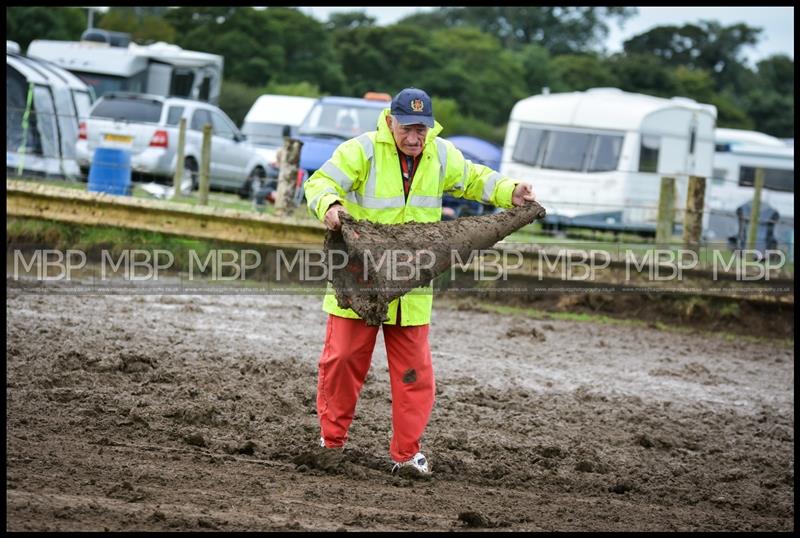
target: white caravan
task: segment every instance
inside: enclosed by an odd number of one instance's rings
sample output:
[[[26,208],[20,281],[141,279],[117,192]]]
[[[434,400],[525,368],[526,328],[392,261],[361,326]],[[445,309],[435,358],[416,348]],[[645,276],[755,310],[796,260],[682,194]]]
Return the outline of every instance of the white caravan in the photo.
[[[714,157],[713,172],[706,189],[706,212],[710,215],[706,235],[709,240],[726,241],[738,233],[740,225],[735,210],[753,199],[754,193],[755,169],[764,168],[764,182],[761,199],[762,210],[767,204],[779,213],[780,219],[775,228],[774,233],[780,249],[793,244],[794,192],[794,149],[779,139],[759,132],[720,128],[715,131],[716,151]]]
[[[667,99],[625,92],[615,88],[595,88],[587,91],[536,95],[517,102],[511,112],[504,146],[500,173],[530,182],[538,198],[548,210],[546,225],[569,226],[654,233],[662,176],[676,177],[676,222],[681,224],[689,176],[710,177],[712,169],[716,107],[684,98]]]
[[[19,50],[15,43],[7,41],[7,176],[79,177],[79,171],[75,151],[80,119],[87,116],[92,103],[89,88],[79,78],[52,63],[29,58],[14,52]]]
[[[102,32],[96,29],[87,31],[79,42],[44,40],[32,40],[27,51],[28,56],[50,61],[74,73],[92,87],[97,98],[110,91],[123,91],[194,99],[216,104],[219,98],[223,69],[223,57],[215,54],[185,50],[175,45],[159,42],[145,47],[130,42],[123,46],[109,38],[106,43],[90,40],[97,36],[86,34]]]

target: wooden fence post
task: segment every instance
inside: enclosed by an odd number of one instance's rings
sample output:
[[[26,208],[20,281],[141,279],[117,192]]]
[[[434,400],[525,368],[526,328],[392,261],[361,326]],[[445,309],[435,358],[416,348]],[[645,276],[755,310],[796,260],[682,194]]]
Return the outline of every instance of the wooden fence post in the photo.
[[[690,249],[696,251],[699,247],[702,230],[703,211],[705,188],[705,178],[696,176],[690,176],[689,178],[685,212],[684,216],[683,237],[684,248]]]
[[[285,137],[281,157],[279,175],[277,182],[277,189],[275,203],[275,215],[290,215],[295,208],[295,195],[301,149],[304,142],[297,139]]]
[[[661,183],[656,230],[656,244],[667,244],[671,239],[673,231],[675,198],[675,177],[661,177]]]
[[[186,122],[185,118],[181,118],[179,123],[178,134],[178,139],[175,174],[173,179],[174,189],[172,198],[175,199],[180,196],[184,173],[185,147],[185,142]]]
[[[208,201],[210,177],[211,144],[212,132],[212,127],[210,123],[206,123],[203,128],[203,133],[201,157],[199,183],[199,205],[207,205]]]
[[[751,250],[755,248],[760,215],[761,197],[765,176],[764,168],[757,168],[755,172],[754,193],[751,209],[750,219],[748,227],[747,236],[746,249]]]

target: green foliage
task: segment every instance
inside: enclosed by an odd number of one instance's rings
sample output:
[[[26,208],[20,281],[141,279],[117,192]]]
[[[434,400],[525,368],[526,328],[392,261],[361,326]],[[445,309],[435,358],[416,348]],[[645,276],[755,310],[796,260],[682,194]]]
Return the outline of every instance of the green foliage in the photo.
[[[739,89],[746,77],[742,56],[744,47],[757,45],[759,33],[763,30],[741,23],[729,26],[723,26],[713,21],[702,21],[698,24],[686,24],[680,27],[672,25],[660,26],[625,41],[623,45],[627,54],[649,54],[657,57],[669,66],[682,66],[692,69],[704,69],[713,73],[717,91],[727,88]]]
[[[576,55],[568,54],[554,57],[551,65],[561,83],[553,89],[568,91],[581,91],[595,87],[606,87],[615,86],[617,80],[612,71],[601,59],[594,55]]]
[[[601,44],[608,34],[608,26],[604,19],[615,18],[622,22],[637,12],[635,8],[621,7],[586,7],[540,6],[506,7],[446,7],[430,12],[416,14],[401,20],[402,24],[414,25],[429,31],[434,31],[443,27],[474,27],[487,34],[498,37],[504,46],[515,50],[532,43],[540,44],[554,54],[586,52]]]
[[[443,60],[438,58],[428,43],[429,33],[413,26],[395,25],[386,28],[378,27],[360,27],[348,32],[337,34],[336,43],[337,59],[345,82],[343,86],[341,95],[350,96],[359,96],[368,91],[381,91],[393,94],[405,87],[413,85],[427,89],[426,84],[434,75]]]
[[[256,100],[260,95],[274,92],[269,92],[264,88],[249,86],[243,83],[226,79],[221,86],[225,89],[221,93],[219,103],[219,107],[235,122],[237,126],[241,126],[245,116]]]
[[[223,83],[224,90],[220,96],[219,106],[237,125],[241,126],[247,113],[258,98],[264,94],[290,95],[312,97],[319,97],[321,93],[318,86],[307,82],[285,84],[274,82],[260,86],[254,86],[232,80],[226,79]]]
[[[713,77],[709,71],[701,69],[691,69],[684,66],[677,66],[672,72],[674,82],[675,94],[691,98],[702,103],[709,103],[716,97],[715,93]]]
[[[181,7],[169,11],[165,16],[175,28],[177,33],[177,44],[186,49],[205,51],[225,56],[225,78],[252,86],[264,86],[274,79],[286,83],[297,83],[311,81],[327,91],[335,92],[340,90],[343,79],[336,62],[330,37],[323,24],[293,8],[275,7],[259,10],[249,7]]]
[[[787,138],[794,138],[794,78],[793,61],[785,55],[776,55],[761,61],[757,65],[757,72],[759,84],[748,91],[744,97],[748,114],[759,128],[775,136]]]
[[[552,57],[547,49],[537,44],[528,44],[517,53],[515,58],[518,62],[522,71],[523,82],[527,95],[533,95],[541,93],[544,87],[553,88],[563,86],[558,78],[552,66]]]
[[[502,145],[505,137],[505,127],[499,128],[491,125],[474,117],[462,114],[459,110],[459,106],[455,99],[432,96],[433,107],[436,119],[444,128],[440,136],[447,137],[462,134],[466,134],[479,137]]]
[[[326,91],[335,92],[339,91],[344,81],[334,57],[332,39],[322,23],[294,8],[270,7],[264,11],[264,19],[270,27],[278,30],[265,36],[263,29],[259,29],[257,37],[261,43],[268,36],[268,42],[277,42],[284,51],[283,64],[284,68],[280,76],[281,82],[297,83],[305,81],[314,82]]]
[[[745,97],[746,107],[748,115],[752,119],[752,123],[759,126],[759,128],[777,137],[794,138],[794,99],[793,94],[787,94],[776,92],[770,87],[753,89]]]
[[[454,28],[435,32],[430,41],[430,46],[439,62],[435,72],[428,71],[419,77],[420,81],[417,85],[426,89],[429,93],[455,99],[466,113],[496,125],[507,120],[509,111],[515,102],[528,95],[522,83],[522,71],[511,52],[503,50],[497,39],[472,28]],[[491,66],[491,69],[474,69],[482,65]]]
[[[755,127],[753,122],[740,105],[735,102],[729,92],[725,92],[721,94],[716,94],[710,101],[711,104],[717,107],[717,127],[732,128],[750,130]]]
[[[265,93],[281,95],[299,96],[306,97],[314,97],[314,98],[322,96],[322,94],[318,85],[303,81],[305,82],[285,84],[277,82],[272,82],[267,85]]]
[[[329,17],[328,21],[325,26],[327,30],[335,32],[345,32],[350,31],[356,28],[365,27],[371,27],[375,26],[376,19],[362,12],[356,11],[351,12],[337,13],[332,13]]]
[[[99,20],[97,27],[109,30],[130,33],[135,42],[141,44],[147,44],[159,41],[170,43],[175,41],[175,30],[169,22],[159,15],[159,11],[153,12],[150,8],[132,7],[111,7]]]
[[[757,75],[763,85],[768,88],[778,93],[788,95],[794,95],[794,67],[793,60],[785,55],[774,55],[757,63]]]
[[[634,92],[663,97],[668,97],[681,93],[675,89],[675,81],[668,68],[658,57],[648,54],[636,53],[632,54],[615,54],[608,61],[609,68],[617,80],[618,87],[625,91]]]
[[[79,40],[81,33],[87,28],[88,15],[86,9],[71,7],[26,7],[16,6],[7,8],[7,40],[16,41],[24,52],[32,40],[37,39],[67,40],[72,41]]]

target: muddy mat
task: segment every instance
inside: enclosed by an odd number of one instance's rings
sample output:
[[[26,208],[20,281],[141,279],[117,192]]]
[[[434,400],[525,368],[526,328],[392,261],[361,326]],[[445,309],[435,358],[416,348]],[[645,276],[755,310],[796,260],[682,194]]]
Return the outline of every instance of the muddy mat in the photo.
[[[389,319],[386,312],[390,302],[416,288],[428,285],[430,281],[448,269],[456,259],[468,259],[474,251],[490,248],[505,237],[524,226],[545,217],[546,210],[536,202],[529,203],[492,215],[468,217],[444,222],[389,224],[378,224],[353,218],[347,214],[341,215],[342,226],[340,231],[327,230],[324,243],[327,259],[333,261],[333,253],[339,253],[344,260],[340,265],[331,265],[331,280],[338,305],[342,308],[351,308],[370,326],[378,326]]]
[[[380,336],[345,451],[316,449],[319,433],[315,412],[316,366],[326,327],[319,296],[82,296],[29,294],[7,280],[6,406],[7,530],[179,530],[453,530],[457,529],[646,531],[665,530],[793,530],[794,507],[793,349],[767,341],[729,341],[709,332],[692,334],[582,322],[539,321],[485,312],[435,309],[431,340],[438,399],[422,445],[435,474],[428,481],[389,474],[390,396],[385,354]]]

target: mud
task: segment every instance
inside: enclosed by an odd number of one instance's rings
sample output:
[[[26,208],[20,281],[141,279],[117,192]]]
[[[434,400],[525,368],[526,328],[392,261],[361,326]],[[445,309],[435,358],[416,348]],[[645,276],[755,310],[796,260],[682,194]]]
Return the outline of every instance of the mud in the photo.
[[[387,319],[386,310],[391,301],[415,288],[428,285],[430,281],[450,268],[455,259],[466,260],[474,250],[487,249],[522,227],[546,216],[546,210],[536,202],[529,202],[524,205],[492,215],[469,217],[444,222],[385,225],[356,220],[348,215],[342,215],[342,228],[338,232],[327,230],[325,241],[326,259],[335,264],[342,257],[332,256],[331,252],[347,253],[346,266],[332,270],[331,281],[340,307],[353,309],[368,325],[378,326]]]
[[[7,530],[147,530],[544,530],[655,531],[794,530],[794,349],[768,341],[730,341],[712,333],[686,334],[643,328],[557,320],[540,321],[479,311],[434,308],[431,340],[438,398],[422,446],[435,475],[427,481],[391,476],[388,445],[391,434],[390,397],[386,356],[380,336],[345,450],[321,450],[315,406],[316,366],[326,328],[319,296],[155,295],[84,296],[24,293],[19,284],[7,280],[6,406]]]

